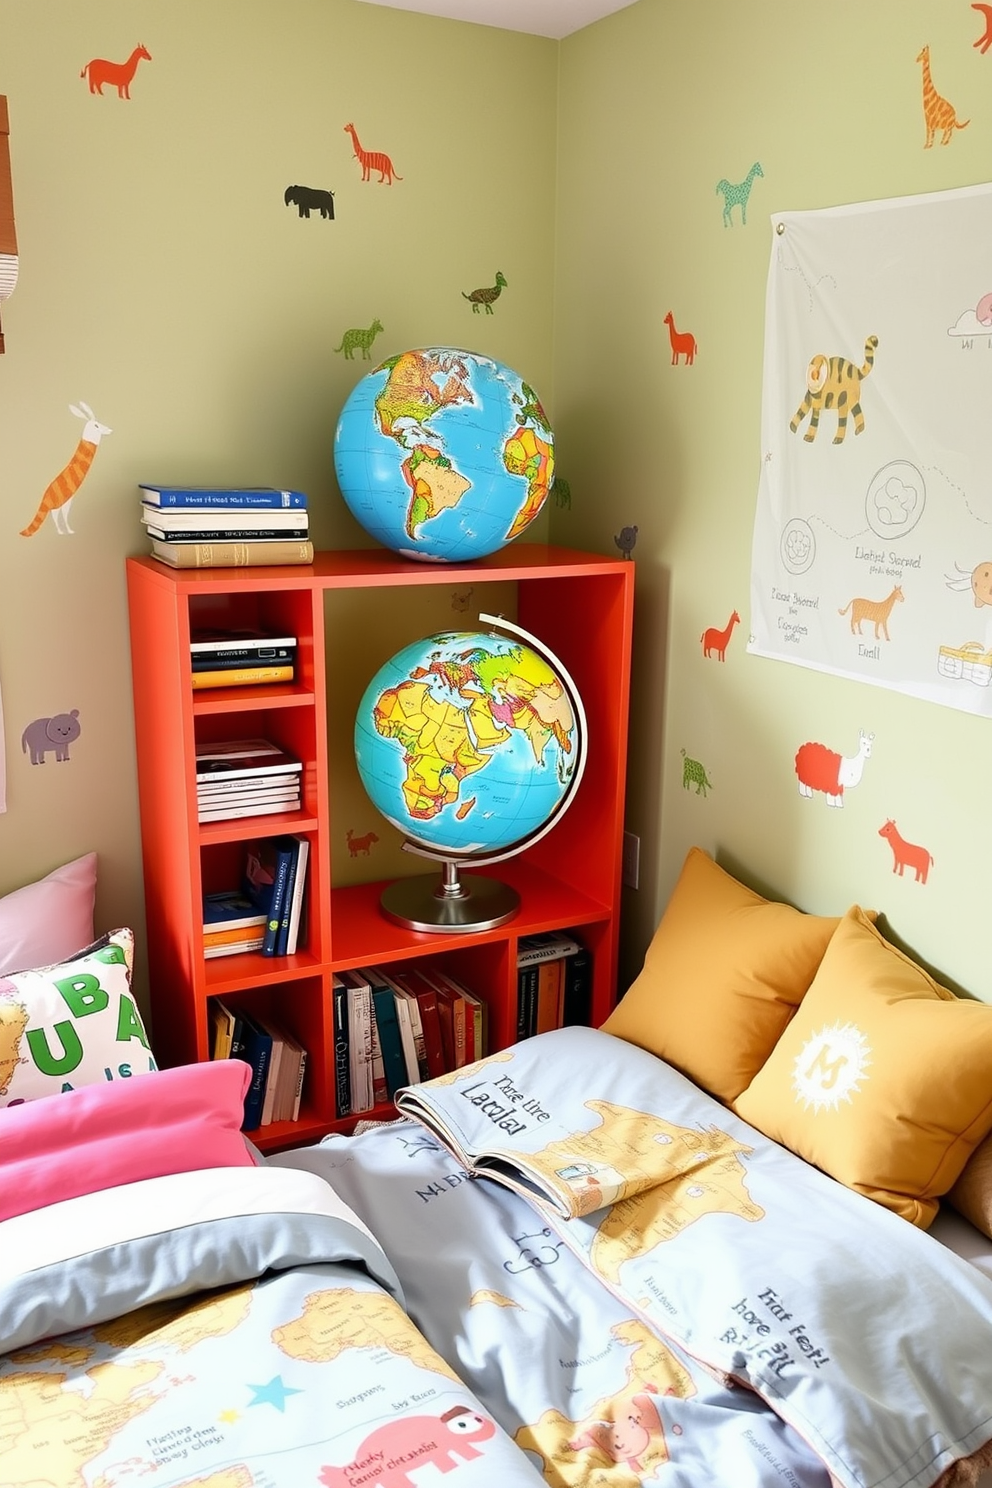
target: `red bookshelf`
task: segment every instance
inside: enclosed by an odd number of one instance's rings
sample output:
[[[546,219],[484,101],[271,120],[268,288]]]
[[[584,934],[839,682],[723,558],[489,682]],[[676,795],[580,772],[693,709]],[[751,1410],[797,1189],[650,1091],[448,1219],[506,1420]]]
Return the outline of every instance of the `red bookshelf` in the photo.
[[[251,1138],[263,1151],[312,1141],[339,1125],[334,1105],[331,976],[346,967],[421,959],[446,966],[488,1004],[490,1049],[504,1047],[515,1038],[517,938],[540,930],[571,930],[593,952],[593,1023],[601,1023],[615,1002],[634,570],[630,562],[543,545],[517,543],[471,565],[420,565],[376,549],[318,553],[312,566],[175,570],[144,556],[126,561],[153,1039],[160,1062],[170,1065],[209,1058],[209,1002],[214,996],[278,1018],[309,1050],[301,1119],[258,1128]],[[490,931],[446,934],[409,931],[387,920],[379,908],[381,881],[338,886],[332,881],[330,835],[345,828],[332,820],[327,731],[354,726],[327,709],[324,652],[336,645],[361,646],[361,626],[342,636],[325,634],[324,597],[327,591],[469,586],[483,611],[487,584],[515,585],[517,621],[558,654],[577,684],[589,721],[586,771],[574,800],[555,828],[524,853],[487,869],[519,891],[522,909],[511,921]],[[255,954],[203,959],[201,895],[236,883],[245,840],[285,832],[305,834],[310,842],[307,938],[292,957],[264,958]],[[304,761],[300,812],[198,824],[194,756],[195,743],[247,735],[269,737]],[[189,638],[194,626],[250,626],[298,636],[296,675],[292,684],[196,691],[190,687]]]

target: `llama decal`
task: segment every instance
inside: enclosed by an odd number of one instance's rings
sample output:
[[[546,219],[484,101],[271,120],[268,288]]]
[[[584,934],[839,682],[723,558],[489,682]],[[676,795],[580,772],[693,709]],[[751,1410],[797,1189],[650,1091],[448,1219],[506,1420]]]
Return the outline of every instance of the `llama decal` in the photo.
[[[670,310],[664,318],[664,323],[668,326],[671,351],[671,365],[678,365],[680,358],[684,357],[685,366],[693,364],[698,348],[696,338],[690,332],[679,332],[676,328],[672,313]]]
[[[865,761],[871,756],[874,733],[859,732],[859,745],[857,755],[845,757],[819,742],[807,742],[801,745],[795,757],[795,767],[800,795],[811,799],[817,791],[823,793],[829,806],[842,808],[844,791],[860,784]]]
[[[140,60],[152,61],[150,53],[140,43],[132,52],[126,62],[115,62],[100,58],[94,59],[87,63],[80,73],[80,78],[87,78],[90,93],[102,95],[104,83],[116,86],[118,98],[130,99],[129,86],[135,75]]]
[[[716,656],[721,662],[725,661],[726,650],[735,625],[741,622],[739,613],[734,609],[727,624],[722,630],[715,628],[709,628],[705,630],[700,638],[704,657]]]
[[[863,432],[865,422],[860,400],[861,384],[872,370],[879,337],[872,335],[866,339],[863,365],[859,368],[847,358],[837,355],[829,357],[821,353],[814,355],[807,367],[807,393],[790,422],[790,430],[796,433],[808,414],[810,419],[809,427],[804,435],[804,442],[811,442],[815,439],[821,411],[825,409],[835,409],[837,416],[837,428],[833,444],[844,442],[849,414],[853,418],[855,436]]]
[[[731,183],[723,178],[717,183],[716,192],[724,196],[723,221],[725,227],[732,225],[731,213],[734,206],[740,206],[742,225],[746,225],[746,213],[748,200],[755,177],[763,177],[763,171],[760,162],[754,162],[744,181],[737,183]]]
[[[35,515],[30,524],[19,533],[28,538],[40,529],[47,515],[51,514],[56,531],[61,534],[72,534],[73,530],[69,524],[69,512],[73,498],[89,471],[102,438],[112,432],[110,428],[98,422],[87,404],[70,405],[70,413],[86,421],[72,458],[45,490]]]
[[[926,884],[929,870],[934,860],[928,849],[920,845],[907,842],[900,834],[893,819],[888,819],[879,830],[879,836],[888,840],[893,853],[893,872],[903,877],[906,866],[913,870],[916,882]]]

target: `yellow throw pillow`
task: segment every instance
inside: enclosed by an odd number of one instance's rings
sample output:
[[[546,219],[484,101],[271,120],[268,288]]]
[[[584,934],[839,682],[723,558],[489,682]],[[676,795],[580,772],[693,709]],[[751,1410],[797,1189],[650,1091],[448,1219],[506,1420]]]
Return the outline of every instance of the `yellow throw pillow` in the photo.
[[[926,1228],[937,1213],[938,1199],[952,1187],[975,1147],[992,1128],[992,1005],[958,999],[882,936],[856,905],[843,917],[797,1015],[734,1108],[741,1118],[846,1185]]]
[[[766,900],[724,871],[700,847],[690,849],[670,900],[646,955],[643,970],[602,1026],[603,1030],[656,1054],[727,1104],[734,1100],[764,1064],[809,987],[839,919],[807,915],[786,904]]]

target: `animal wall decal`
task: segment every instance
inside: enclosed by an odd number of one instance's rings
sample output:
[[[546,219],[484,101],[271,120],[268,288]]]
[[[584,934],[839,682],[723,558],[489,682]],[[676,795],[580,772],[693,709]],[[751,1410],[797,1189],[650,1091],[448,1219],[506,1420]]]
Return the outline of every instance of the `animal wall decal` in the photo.
[[[809,362],[806,375],[807,393],[790,422],[790,430],[796,433],[808,414],[811,422],[804,436],[804,442],[811,442],[815,439],[822,409],[836,409],[837,429],[833,443],[841,444],[846,436],[848,417],[853,417],[855,436],[863,432],[865,422],[860,400],[861,384],[872,370],[878,337],[870,334],[865,343],[865,360],[861,368],[843,356],[829,356],[818,352]]]
[[[451,596],[451,608],[455,611],[463,613],[467,611],[474,591],[474,586],[470,586],[466,589],[460,590],[453,590]]]
[[[374,829],[360,837],[355,836],[352,829],[348,828],[346,832],[346,839],[350,856],[354,858],[360,855],[369,856],[372,848],[380,840]]]
[[[862,635],[861,625],[866,621],[874,625],[874,637],[879,640],[883,635],[886,640],[890,639],[888,628],[888,619],[895,603],[904,601],[905,597],[900,585],[895,585],[889,595],[883,601],[874,601],[860,597],[851,599],[843,609],[838,610],[838,614],[843,616],[850,612],[850,629],[852,634]]]
[[[93,59],[84,66],[80,73],[80,78],[87,78],[90,93],[102,95],[104,83],[116,86],[118,98],[130,99],[129,86],[134,77],[141,60],[153,60],[144,45],[139,44],[132,52],[126,62],[115,62],[101,58]]]
[[[894,819],[888,819],[879,830],[878,835],[888,840],[893,853],[893,872],[904,877],[904,868],[909,867],[913,870],[916,882],[926,884],[929,870],[933,863],[933,857],[929,850],[920,845],[907,842],[898,831]]]
[[[709,780],[703,764],[697,760],[687,756],[686,750],[682,748],[680,752],[683,760],[682,777],[682,788],[687,791],[691,786],[695,786],[695,794],[706,796],[709,789],[713,789],[713,784]]]
[[[704,659],[714,655],[719,661],[724,662],[727,647],[735,625],[740,624],[740,615],[734,608],[726,626],[722,630],[717,628],[709,628],[701,634],[701,642]]]
[[[73,530],[69,524],[69,513],[72,501],[92,465],[102,437],[113,432],[110,428],[98,422],[88,405],[82,402],[78,405],[69,405],[70,412],[86,421],[75,451],[69,462],[45,489],[33,521],[19,534],[29,538],[41,527],[47,515],[51,514],[56,531],[61,534],[72,534]]]
[[[722,216],[725,227],[733,225],[731,214],[734,206],[740,207],[742,225],[746,225],[747,204],[755,177],[763,177],[763,171],[760,162],[755,161],[743,182],[732,183],[723,178],[717,183],[716,192],[723,195],[724,201]]]
[[[681,356],[685,358],[685,365],[690,365],[694,362],[698,348],[696,338],[690,332],[679,332],[676,328],[672,314],[670,310],[664,318],[664,323],[668,326],[671,351],[671,365],[678,365]]]
[[[493,314],[493,304],[498,298],[502,290],[508,287],[507,282],[501,271],[497,270],[494,285],[478,288],[469,293],[461,292],[463,297],[471,303],[473,313],[478,313],[481,305],[487,314]]]
[[[984,16],[985,29],[982,35],[973,43],[974,47],[980,50],[984,54],[992,44],[992,5],[979,3],[973,3],[971,7]]]
[[[295,184],[286,188],[284,195],[284,205],[296,205],[300,219],[309,219],[312,213],[317,212],[324,220],[334,220],[334,191]]]
[[[622,556],[626,560],[631,560],[639,529],[637,524],[623,527],[619,533],[614,536],[614,541]]]
[[[857,755],[846,757],[818,742],[807,742],[801,745],[795,757],[795,771],[801,796],[811,798],[818,792],[824,794],[828,806],[842,808],[845,789],[851,789],[860,783],[865,762],[871,757],[874,734],[860,730]]]
[[[917,63],[922,64],[922,98],[926,129],[925,148],[931,148],[937,133],[941,134],[940,145],[949,144],[954,129],[965,129],[971,120],[959,121],[952,105],[938,93],[932,81],[930,65],[930,47],[926,44],[917,56]]]
[[[355,348],[361,349],[362,359],[370,359],[370,348],[377,335],[383,332],[383,325],[376,317],[368,328],[353,328],[345,331],[342,341],[333,351],[338,352],[343,352],[345,359],[353,359]]]
[[[404,178],[397,175],[388,155],[380,151],[367,151],[362,146],[353,123],[347,123],[343,129],[351,135],[355,156],[362,168],[362,181],[370,181],[372,171],[379,172],[379,182],[392,185],[395,180],[400,181]]]
[[[556,506],[563,508],[571,509],[572,500],[570,482],[556,473],[553,479],[550,492]]]
[[[80,737],[79,709],[73,709],[69,712],[48,717],[39,717],[27,725],[22,734],[22,752],[28,753],[31,765],[44,765],[47,752],[53,752],[56,763],[69,761],[69,745]]]

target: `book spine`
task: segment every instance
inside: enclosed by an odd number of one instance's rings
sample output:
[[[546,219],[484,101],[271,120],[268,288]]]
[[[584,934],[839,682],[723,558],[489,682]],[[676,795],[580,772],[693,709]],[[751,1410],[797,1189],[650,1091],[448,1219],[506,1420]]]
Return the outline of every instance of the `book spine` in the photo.
[[[294,680],[294,667],[291,662],[284,665],[264,665],[214,670],[196,669],[191,671],[191,685],[194,690],[199,690],[230,686],[249,685],[261,685]]]
[[[564,982],[562,1004],[562,1026],[588,1025],[591,1013],[593,964],[592,954],[585,946],[580,951],[566,958],[564,969]]]
[[[304,492],[257,488],[208,488],[158,487],[139,485],[143,500],[149,504],[164,508],[185,509],[220,507],[273,509],[307,509],[307,499]]]
[[[298,845],[296,878],[293,885],[286,950],[287,955],[296,954],[299,942],[299,937],[303,916],[303,906],[309,859],[309,839],[303,837],[297,839]]]
[[[371,1052],[372,1102],[374,1106],[385,1104],[389,1098],[385,1072],[384,1060],[374,1001],[371,997],[370,989],[369,1019]]]
[[[307,1050],[304,1045],[300,1050],[297,1079],[290,1119],[294,1121],[299,1120],[307,1061]]]
[[[537,987],[537,965],[531,964],[518,968],[517,1009],[516,1035],[518,1040],[526,1039],[534,1032],[533,1027],[529,1026]]]
[[[260,1125],[271,1053],[271,1040],[259,1026],[245,1018],[245,1037],[246,1051],[252,1070],[252,1078],[245,1099],[244,1131],[256,1130]]]
[[[312,564],[314,554],[313,543],[293,540],[281,542],[248,543],[244,542],[171,544],[152,539],[153,556],[173,567],[181,568],[238,567]]]
[[[191,649],[191,666],[193,670],[219,670],[249,666],[278,665],[294,662],[297,646],[269,646],[259,645],[254,647],[242,646],[235,648]]]
[[[292,843],[288,850],[290,856],[285,882],[279,928],[276,936],[275,951],[276,956],[285,956],[288,943],[292,898],[294,892],[299,854],[299,844],[297,839],[292,839]]]
[[[198,821],[202,823],[227,820],[242,819],[259,816],[289,813],[300,809],[299,800],[279,800],[269,803],[253,803],[237,808],[227,805],[223,808],[211,809],[201,809],[198,813]]]
[[[170,528],[144,522],[145,532],[148,537],[161,542],[178,544],[193,543],[263,542],[287,540],[307,541],[309,537],[309,525],[280,528],[255,527],[251,528],[225,528],[213,526],[185,527]]]
[[[350,1052],[350,1034],[347,986],[335,980],[332,991],[334,1050],[335,1104],[336,1115],[339,1119],[351,1115]]]
[[[579,951],[582,947],[580,942],[563,932],[549,932],[531,937],[522,937],[518,943],[517,960],[518,968],[532,965]]]
[[[391,1099],[397,1090],[407,1083],[407,1074],[393,992],[389,986],[380,984],[372,986],[373,1011],[376,1022],[383,1063],[387,1092],[387,1099]]]
[[[291,859],[291,850],[281,845],[277,849],[273,879],[272,896],[268,911],[268,917],[265,927],[262,954],[266,956],[275,956],[277,939],[282,917],[282,912]],[[248,814],[254,814],[255,808],[251,808]]]
[[[554,960],[541,962],[538,968],[537,1005],[535,1032],[540,1033],[549,1031],[558,1027],[560,1022],[563,958],[559,957]]]

